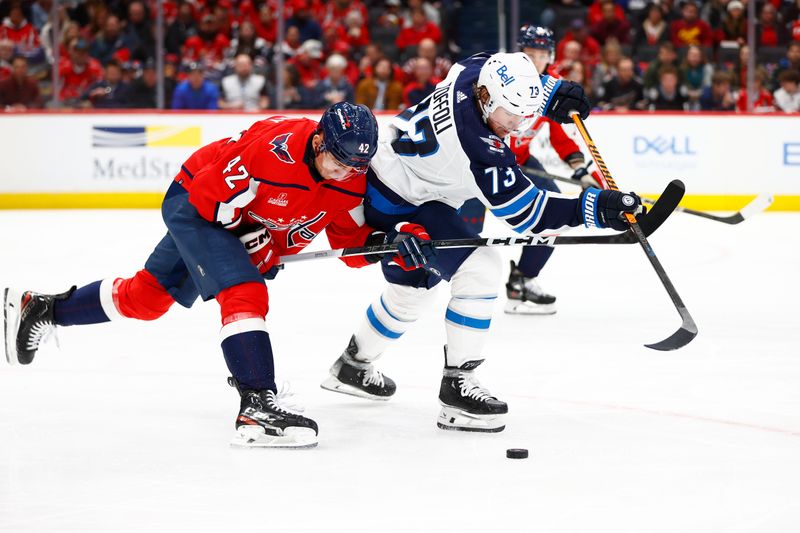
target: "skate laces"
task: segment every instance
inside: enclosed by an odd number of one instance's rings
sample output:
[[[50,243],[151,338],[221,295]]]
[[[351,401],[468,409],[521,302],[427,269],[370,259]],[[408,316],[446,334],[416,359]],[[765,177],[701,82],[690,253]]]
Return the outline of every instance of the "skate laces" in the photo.
[[[538,283],[537,278],[524,278],[524,283],[523,285],[525,289],[538,296],[543,295],[544,291]]]
[[[270,390],[266,391],[266,399],[270,407],[287,414],[300,415],[305,411],[305,407],[301,405],[291,398],[297,395],[291,391],[291,387],[289,382],[285,381],[281,383],[277,393],[275,393]]]
[[[492,397],[488,390],[482,387],[480,383],[472,373],[461,373],[458,378],[459,380],[460,392],[462,396],[472,398],[478,401],[485,401]]]
[[[384,387],[385,382],[384,377],[381,372],[376,369],[373,365],[369,365],[369,368],[365,370],[365,374],[362,382],[365,386],[373,384],[379,387]]]

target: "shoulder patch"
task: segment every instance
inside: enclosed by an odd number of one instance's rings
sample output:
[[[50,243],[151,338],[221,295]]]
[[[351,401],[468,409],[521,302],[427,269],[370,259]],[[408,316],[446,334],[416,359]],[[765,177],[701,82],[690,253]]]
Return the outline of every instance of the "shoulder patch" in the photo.
[[[287,142],[292,133],[291,132],[278,135],[271,141],[268,143],[273,147],[270,151],[276,155],[280,161],[289,164],[294,164],[295,162],[288,151]]]
[[[479,137],[488,147],[489,151],[496,153],[503,154],[505,147],[505,143],[498,137],[492,134],[487,137]]]

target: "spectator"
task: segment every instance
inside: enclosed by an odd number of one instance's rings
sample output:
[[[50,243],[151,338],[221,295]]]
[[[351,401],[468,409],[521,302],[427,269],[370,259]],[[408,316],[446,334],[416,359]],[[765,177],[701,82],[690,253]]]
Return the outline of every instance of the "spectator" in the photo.
[[[385,0],[385,5],[380,14],[376,22],[380,27],[396,27],[398,28],[402,26],[404,21],[400,10],[401,4],[400,0]]]
[[[613,11],[613,17],[620,21],[626,21],[626,16],[622,6],[616,4],[611,0],[596,0],[589,8],[587,16],[587,22],[590,27],[602,22],[605,18],[604,10],[609,3]]]
[[[619,7],[610,0],[601,2],[601,9],[602,17],[599,21],[592,25],[590,32],[593,37],[602,45],[611,37],[621,44],[628,44],[630,41],[631,30],[630,25],[625,18],[617,18],[616,11]]]
[[[644,105],[643,86],[641,82],[635,77],[633,61],[629,58],[624,57],[618,63],[616,76],[604,85],[601,96],[600,107],[609,110],[625,111],[633,109],[642,109]]]
[[[407,0],[407,4],[408,8],[403,15],[403,25],[406,26],[413,25],[413,10],[418,8],[423,10],[427,19],[438,26],[440,25],[441,21],[439,11],[429,2],[422,0]]]
[[[647,12],[647,16],[635,31],[634,44],[634,51],[644,46],[655,46],[669,40],[668,24],[665,20],[660,7],[656,4],[651,4]]]
[[[416,46],[425,38],[430,38],[437,44],[441,43],[441,33],[438,27],[427,19],[422,8],[417,8],[411,11],[412,22],[411,25],[402,29],[398,35],[396,42],[397,47],[402,50],[410,46]]]
[[[570,71],[575,63],[580,61],[582,46],[576,41],[568,41],[564,47],[562,57],[556,61],[548,70],[553,72],[558,76],[563,77]],[[608,43],[610,45],[617,45],[613,40]]]
[[[410,58],[403,66],[403,71],[406,77],[405,79],[410,81],[413,77],[416,62],[420,58],[426,58],[433,66],[433,76],[438,82],[444,79],[452,66],[452,62],[445,58],[437,55],[437,45],[432,39],[426,38],[421,40],[417,48],[417,57]]]
[[[731,0],[727,5],[726,11],[719,29],[717,32],[717,42],[722,43],[734,43],[741,45],[745,43],[747,39],[747,25],[744,13],[744,6],[740,0]]]
[[[705,2],[704,2],[700,10],[700,17],[707,22],[713,28],[720,28],[723,19],[727,12],[726,7],[730,0],[710,0]]]
[[[663,43],[659,46],[657,58],[649,64],[643,78],[643,82],[645,89],[653,89],[660,81],[660,71],[665,67],[677,68],[677,54],[674,45],[668,41]]]
[[[269,107],[268,90],[265,77],[261,75],[253,73],[253,62],[248,54],[239,54],[234,61],[234,73],[223,78],[221,83],[222,95],[218,106],[223,109],[232,109],[248,111],[257,111]]]
[[[747,85],[749,51],[749,47],[743,44],[739,49],[738,59],[731,69],[732,82],[736,85],[732,86],[736,89],[743,88]]]
[[[303,44],[300,39],[300,34],[299,29],[295,26],[291,26],[286,29],[284,41],[279,47],[279,51],[287,58],[293,58],[298,52]],[[306,42],[320,42],[312,40]],[[320,46],[320,55],[322,52]]]
[[[419,58],[415,67],[414,76],[415,80],[407,84],[404,90],[403,96],[406,107],[410,107],[416,105],[433,92],[436,85],[433,81],[433,68],[431,62],[424,58]]]
[[[48,21],[50,16],[50,12],[52,8],[53,2],[52,0],[36,0],[31,7],[31,23],[41,35],[42,29]]]
[[[111,15],[106,18],[103,30],[99,33],[90,47],[90,55],[104,65],[114,58],[124,61],[130,60],[130,48],[126,42],[122,34],[120,22],[116,16]]]
[[[137,109],[151,109],[157,107],[157,73],[155,67],[155,62],[151,59],[146,62],[143,67],[141,76],[132,82],[129,94],[129,101],[130,107]],[[167,97],[166,82],[170,79],[165,77],[165,101],[171,101]]]
[[[344,41],[348,43],[352,48],[359,51],[370,42],[368,29],[359,11],[355,10],[351,10],[347,14],[344,20],[344,30],[345,34]]]
[[[778,78],[783,71],[790,70],[794,70],[800,73],[800,42],[793,42],[789,44],[785,57],[780,59],[773,75],[773,87],[778,87],[779,85]]]
[[[759,20],[756,25],[756,40],[758,48],[763,47],[769,47],[786,46],[789,40],[789,36],[785,25],[779,23],[778,14],[774,5],[768,2],[763,4],[760,14]]]
[[[245,20],[239,25],[237,37],[231,41],[227,54],[229,58],[234,58],[242,54],[246,54],[252,59],[256,71],[263,72],[267,70],[268,59],[270,50],[267,41],[257,35],[254,24],[250,20]]]
[[[287,109],[306,109],[311,107],[310,101],[309,92],[300,82],[299,76],[295,67],[290,64],[285,64],[284,69],[283,108]]]
[[[587,66],[592,67],[599,62],[601,48],[598,42],[594,38],[589,35],[584,23],[581,19],[574,19],[570,25],[570,29],[558,43],[556,49],[556,60],[562,59],[564,48],[569,41],[576,41],[581,45],[582,51],[580,59]]]
[[[704,90],[711,85],[711,80],[713,73],[713,67],[706,62],[702,48],[696,45],[691,45],[687,50],[686,56],[681,66],[680,73],[684,91],[687,97],[690,110],[699,110],[699,100]]]
[[[318,41],[322,41],[322,29],[319,23],[312,18],[311,8],[309,0],[294,0],[294,11],[293,16],[286,21],[286,27],[296,27],[299,32],[299,37],[301,42],[313,39]]]
[[[8,39],[14,43],[15,50],[18,55],[23,55],[27,58],[32,61],[40,62],[44,60],[44,53],[40,43],[38,31],[35,28],[25,17],[22,7],[20,3],[13,3],[10,8],[8,17],[4,19],[0,28],[0,40]]]
[[[383,57],[376,61],[372,69],[372,75],[360,81],[356,91],[355,103],[365,105],[374,111],[391,110],[398,110],[403,102],[403,88],[401,83],[394,78],[394,72],[392,62],[387,58]]]
[[[183,49],[183,57],[184,61],[200,63],[205,69],[208,76],[218,80],[225,67],[223,60],[226,49],[230,46],[230,41],[218,28],[217,20],[213,15],[209,14],[203,16],[198,33],[185,41]]]
[[[177,85],[173,94],[172,103],[172,109],[197,110],[211,110],[218,109],[219,92],[216,86],[205,78],[202,65],[195,62],[188,65],[188,74],[187,79]]]
[[[788,113],[795,113],[800,111],[800,73],[793,70],[786,70],[780,74],[778,79],[780,87],[774,94],[774,101],[775,105],[778,109]]]
[[[712,77],[712,81],[711,86],[706,88],[700,98],[700,106],[703,111],[733,111],[735,108],[735,99],[731,91],[731,83],[729,74],[725,72],[716,72]]]
[[[124,32],[125,38],[131,49],[131,58],[143,61],[155,55],[155,40],[153,36],[151,25],[146,13],[146,9],[144,5],[141,1],[135,0],[128,5],[128,17]]]
[[[318,9],[316,18],[324,27],[333,24],[340,24],[345,18],[348,12],[352,10],[357,10],[361,15],[363,20],[368,20],[368,13],[365,5],[358,0],[333,0]]]
[[[623,56],[620,45],[614,41],[610,41],[603,47],[602,62],[595,67],[592,79],[592,84],[596,89],[599,95],[601,95],[603,86],[612,80],[617,74],[618,65]]]
[[[99,62],[90,56],[88,52],[88,43],[83,39],[78,39],[71,42],[68,56],[62,59],[59,69],[62,85],[59,97],[61,101],[69,105],[75,104],[91,84],[101,79],[103,75],[103,69]]]
[[[676,48],[686,47],[693,44],[708,47],[712,46],[713,42],[713,33],[710,26],[704,21],[698,18],[698,7],[693,0],[683,0],[681,4],[681,19],[674,21],[670,24],[670,39]]]
[[[307,89],[311,89],[321,80],[323,72],[323,65],[321,61],[323,55],[321,42],[314,40],[309,40],[302,44],[295,55],[288,62],[294,66],[299,76],[301,85]]]
[[[682,111],[686,109],[687,101],[685,97],[682,93],[679,84],[678,71],[673,65],[664,65],[658,73],[658,81],[657,86],[650,88],[648,92],[649,109],[660,111]]]
[[[592,93],[592,87],[589,79],[587,76],[587,70],[583,63],[579,61],[574,61],[568,71],[562,74],[564,79],[565,79],[582,85],[587,96],[591,97]]]
[[[0,81],[10,76],[13,70],[12,61],[14,57],[14,43],[7,39],[0,39]]]
[[[326,108],[335,103],[346,101],[353,103],[355,99],[355,95],[353,87],[345,75],[345,70],[348,64],[347,59],[338,54],[332,54],[328,59],[325,65],[328,74],[314,87],[312,94],[312,101],[315,107]]]
[[[10,76],[0,82],[0,108],[9,111],[24,111],[28,109],[42,107],[42,103],[38,86],[37,81],[29,76],[27,72],[28,66],[28,60],[23,56],[15,56],[12,61],[12,70]]]
[[[754,78],[755,91],[757,96],[753,104],[753,111],[761,113],[771,112],[775,111],[773,104],[773,96],[764,86],[768,78],[767,70],[760,66],[756,71]],[[743,88],[739,93],[736,106],[738,111],[743,112],[747,112],[748,96],[747,88]]]
[[[166,33],[165,42],[165,46],[167,53],[179,55],[186,40],[191,37],[197,35],[198,29],[194,17],[194,11],[192,5],[187,1],[183,1],[178,6],[177,17],[169,26]]]
[[[116,60],[112,59],[107,64],[105,68],[103,79],[92,83],[86,90],[81,97],[83,101],[88,103],[95,108],[123,108],[129,106],[130,86],[122,80],[122,65]]]

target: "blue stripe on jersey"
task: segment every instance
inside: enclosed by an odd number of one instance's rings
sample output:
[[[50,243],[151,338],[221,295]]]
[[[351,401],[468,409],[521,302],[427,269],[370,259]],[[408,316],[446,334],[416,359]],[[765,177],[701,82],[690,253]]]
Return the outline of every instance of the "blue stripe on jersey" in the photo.
[[[476,329],[488,330],[492,319],[480,319],[466,316],[459,313],[448,307],[445,318],[452,323]]]
[[[366,193],[366,198],[368,198],[371,206],[382,213],[390,215],[403,215],[413,213],[417,208],[417,207],[407,203],[400,205],[394,203],[381,193],[372,183],[368,183]]]
[[[372,309],[372,306],[370,305],[367,310],[366,314],[369,321],[372,326],[377,332],[383,336],[391,339],[395,339],[399,338],[403,334],[391,330],[381,323],[377,317]]]
[[[513,229],[519,233],[523,233],[538,223],[543,206],[546,204],[547,198],[546,192],[539,199],[536,205],[535,205],[533,214],[529,220],[518,226]]]
[[[532,203],[539,195],[539,190],[534,187],[530,187],[508,204],[502,207],[491,208],[491,212],[498,217],[506,217],[517,213]]]

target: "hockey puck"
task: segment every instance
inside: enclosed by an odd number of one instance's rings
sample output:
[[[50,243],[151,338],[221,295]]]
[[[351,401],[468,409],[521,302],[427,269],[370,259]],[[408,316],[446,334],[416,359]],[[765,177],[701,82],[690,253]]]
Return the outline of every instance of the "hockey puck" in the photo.
[[[523,459],[528,458],[529,453],[527,449],[519,449],[514,448],[510,449],[507,449],[506,453],[506,457],[512,459]]]

